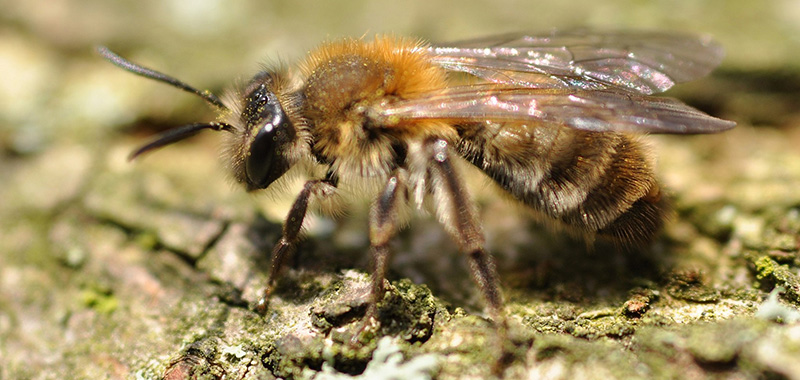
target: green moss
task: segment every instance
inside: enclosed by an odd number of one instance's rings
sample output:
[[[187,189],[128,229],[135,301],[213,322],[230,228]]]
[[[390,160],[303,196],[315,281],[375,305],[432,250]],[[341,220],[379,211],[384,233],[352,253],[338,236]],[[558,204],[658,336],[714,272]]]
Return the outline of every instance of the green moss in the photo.
[[[157,234],[153,232],[148,232],[142,231],[141,233],[137,233],[134,240],[137,245],[141,248],[145,250],[153,250],[160,245],[159,240]]]
[[[747,378],[752,378],[759,370],[745,369],[752,358],[750,349],[764,334],[766,325],[755,322],[751,319],[738,319],[719,323],[701,323],[684,326],[675,326],[668,328],[643,327],[634,337],[632,349],[636,352],[640,360],[649,367],[651,372],[657,374],[662,378],[684,378],[688,372],[705,369],[716,371],[720,376],[738,371]]]
[[[716,289],[705,284],[705,277],[701,272],[694,270],[679,272],[674,272],[671,276],[670,281],[666,288],[667,293],[676,298],[699,303],[708,303],[717,302],[721,296],[720,292]]]
[[[751,260],[755,268],[756,274],[756,278],[768,287],[781,286],[786,290],[785,296],[791,301],[800,306],[800,278],[794,271],[790,269],[788,265],[781,265],[767,256],[762,256],[752,255]]]
[[[751,323],[735,322],[730,322],[710,325],[702,324],[694,326],[688,331],[688,337],[685,341],[685,346],[688,351],[694,358],[702,363],[713,363],[726,364],[733,363],[737,358],[740,352],[758,336],[757,332],[751,329]]]
[[[322,370],[318,372],[304,369],[301,378],[319,380],[347,380],[351,379],[378,380],[394,380],[417,379],[424,380],[432,378],[432,374],[438,369],[440,359],[430,354],[417,356],[403,363],[403,354],[401,350],[402,346],[389,337],[384,337],[379,340],[370,360],[361,375],[353,376],[339,372],[328,362],[323,363]]]
[[[616,316],[610,316],[608,317],[598,318],[590,320],[586,319],[582,319],[575,322],[575,326],[571,333],[573,336],[587,339],[596,339],[600,337],[612,337],[617,338],[632,334],[635,330],[634,326],[623,318]]]
[[[88,307],[102,314],[109,314],[115,311],[119,305],[119,301],[113,294],[110,288],[102,286],[96,283],[91,283],[83,289],[80,295],[80,299],[84,306]]]
[[[308,370],[321,371],[324,364],[337,372],[356,375],[364,372],[378,344],[376,337],[385,336],[395,336],[402,342],[424,342],[432,335],[434,314],[441,309],[427,287],[418,285],[408,280],[402,280],[388,285],[384,299],[378,304],[378,324],[374,326],[367,324],[365,317],[370,286],[367,276],[350,270],[341,279],[328,282],[337,285],[325,290],[321,296],[311,299],[309,324],[314,330],[299,329],[279,336],[265,351],[265,363],[271,372],[280,377],[296,378],[304,373],[309,376]]]

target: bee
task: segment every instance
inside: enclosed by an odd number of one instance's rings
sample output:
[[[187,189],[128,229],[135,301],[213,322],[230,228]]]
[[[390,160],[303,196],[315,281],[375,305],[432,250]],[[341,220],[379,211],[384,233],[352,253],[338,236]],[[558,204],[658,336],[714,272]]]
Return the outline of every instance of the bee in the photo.
[[[722,61],[723,49],[708,38],[676,33],[635,31],[594,31],[576,30],[538,34],[516,33],[438,45],[396,36],[379,36],[369,39],[346,39],[324,43],[313,51],[293,70],[278,68],[262,70],[223,101],[209,91],[201,91],[170,76],[133,63],[100,46],[99,54],[123,69],[198,95],[220,111],[219,121],[187,125],[167,131],[132,153],[132,158],[208,129],[226,132],[225,161],[234,179],[249,191],[268,188],[295,166],[322,169],[305,183],[291,207],[274,250],[268,283],[256,308],[264,312],[285,259],[296,247],[310,201],[333,198],[345,187],[352,189],[378,182],[368,216],[372,279],[368,318],[375,320],[390,256],[389,243],[400,227],[398,212],[404,204],[432,199],[433,213],[469,261],[471,273],[493,318],[503,324],[503,302],[493,258],[486,250],[482,227],[456,161],[464,160],[478,168],[505,191],[545,220],[590,239],[605,238],[622,245],[640,245],[650,241],[662,226],[670,208],[655,176],[648,151],[637,136],[646,133],[694,134],[719,132],[732,128],[736,123],[712,117],[675,99],[653,96],[679,83],[705,76]]]

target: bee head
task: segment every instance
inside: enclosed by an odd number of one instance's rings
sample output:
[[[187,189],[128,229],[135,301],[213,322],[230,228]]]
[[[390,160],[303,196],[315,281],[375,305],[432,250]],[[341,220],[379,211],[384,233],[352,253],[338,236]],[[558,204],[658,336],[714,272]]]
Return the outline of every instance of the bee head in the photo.
[[[133,159],[145,153],[190,137],[205,129],[231,132],[227,151],[231,162],[230,166],[235,180],[245,185],[248,191],[266,188],[288,170],[297,155],[296,142],[296,129],[280,100],[290,101],[290,95],[282,95],[281,89],[284,83],[277,74],[265,71],[258,74],[247,85],[232,110],[215,95],[208,91],[201,91],[181,81],[162,73],[130,62],[104,47],[98,47],[97,52],[113,64],[135,74],[167,84],[199,96],[228,116],[228,121],[191,124],[171,129],[160,134],[150,142],[133,151],[128,158]],[[291,106],[290,113],[295,112],[297,107]]]
[[[232,171],[235,179],[246,186],[249,191],[266,188],[285,173],[292,165],[297,138],[297,131],[290,115],[294,108],[292,99],[282,91],[284,86],[281,76],[275,73],[265,71],[258,74],[249,82],[240,95],[240,111],[231,113],[229,118],[233,133],[228,144],[228,152],[231,159]],[[289,105],[289,112],[284,108],[284,104]]]

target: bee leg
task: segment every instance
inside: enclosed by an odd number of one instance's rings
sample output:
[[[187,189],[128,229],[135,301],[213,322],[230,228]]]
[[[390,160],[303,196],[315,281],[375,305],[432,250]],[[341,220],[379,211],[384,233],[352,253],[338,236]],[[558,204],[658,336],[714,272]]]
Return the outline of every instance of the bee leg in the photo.
[[[437,217],[463,253],[467,254],[473,278],[478,284],[491,315],[499,325],[504,323],[502,308],[503,302],[498,279],[491,255],[484,249],[485,242],[474,205],[465,188],[463,181],[459,176],[451,162],[448,144],[445,140],[429,140],[426,145],[426,152],[430,157],[429,174],[431,179],[430,190],[434,196],[435,212]]]
[[[464,183],[453,166],[450,156],[450,148],[445,140],[427,140],[425,147],[429,160],[428,172],[431,180],[429,188],[433,195],[436,214],[440,222],[458,245],[461,251],[467,255],[472,276],[477,283],[485,301],[488,311],[498,330],[498,346],[501,353],[494,372],[501,372],[511,358],[511,354],[505,345],[508,340],[508,328],[503,308],[503,299],[493,259],[485,249],[485,241],[474,204],[467,193]]]
[[[389,245],[390,240],[394,237],[398,229],[398,207],[405,198],[407,182],[407,174],[405,170],[399,168],[388,180],[385,187],[371,207],[369,217],[369,228],[372,274],[371,299],[365,316],[364,325],[361,330],[365,329],[368,325],[378,321],[378,303],[383,299],[385,291],[383,286],[391,256]],[[355,334],[355,338],[361,334]]]
[[[282,228],[282,236],[278,243],[273,249],[271,267],[266,288],[264,290],[261,298],[257,303],[255,308],[257,312],[263,314],[266,312],[271,294],[284,266],[285,259],[293,253],[299,240],[301,228],[306,214],[309,201],[312,195],[323,196],[331,195],[335,191],[335,186],[330,182],[326,180],[312,180],[305,183],[303,188],[297,197],[292,207]]]

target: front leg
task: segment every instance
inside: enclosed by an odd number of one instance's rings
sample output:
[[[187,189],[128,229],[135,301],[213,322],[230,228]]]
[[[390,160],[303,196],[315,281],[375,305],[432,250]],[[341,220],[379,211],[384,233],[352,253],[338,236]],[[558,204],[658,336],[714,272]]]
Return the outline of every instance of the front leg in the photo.
[[[297,197],[292,207],[282,228],[282,236],[280,240],[273,250],[271,267],[266,288],[264,290],[261,298],[256,305],[256,310],[263,315],[266,312],[271,294],[284,266],[286,258],[293,253],[299,240],[302,226],[311,196],[326,197],[330,196],[334,193],[336,188],[332,181],[326,180],[312,180],[305,183],[304,187]]]

